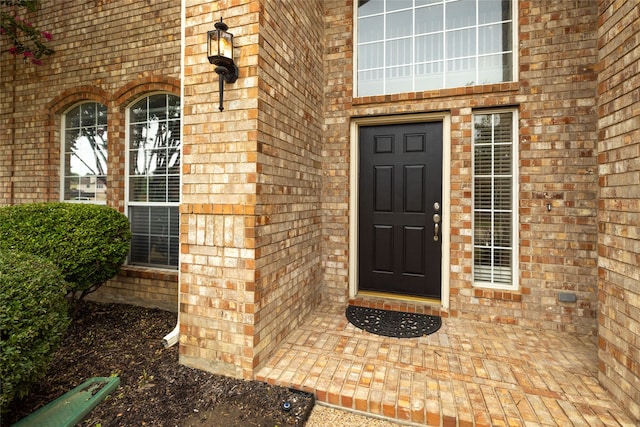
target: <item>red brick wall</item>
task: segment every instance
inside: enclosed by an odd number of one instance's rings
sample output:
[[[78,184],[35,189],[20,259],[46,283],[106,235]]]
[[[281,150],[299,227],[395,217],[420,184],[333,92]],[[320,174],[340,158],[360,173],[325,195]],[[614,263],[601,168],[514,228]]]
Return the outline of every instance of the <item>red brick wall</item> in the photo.
[[[4,51],[0,57],[2,72],[0,79],[3,91],[1,117],[3,125],[3,161],[0,176],[4,191],[0,197],[1,204],[14,204],[32,201],[55,200],[59,199],[59,146],[50,146],[44,142],[52,138],[47,133],[59,131],[48,126],[48,108],[54,99],[61,100],[65,93],[76,93],[67,104],[56,102],[56,106],[64,108],[81,99],[84,90],[90,100],[110,100],[115,93],[131,82],[159,77],[179,78],[180,28],[180,5],[170,0],[155,2],[115,1],[97,1],[82,2],[63,0],[55,2],[41,2],[38,11],[26,17],[41,29],[50,31],[54,36],[49,45],[57,52],[43,60],[43,65],[35,66],[11,55]],[[13,192],[9,184],[13,173]],[[121,133],[124,123],[118,123]],[[60,115],[63,110],[51,112]],[[59,139],[54,139],[54,144],[59,144]]]
[[[595,67],[597,59],[596,34],[597,5],[584,2],[526,2],[520,2],[520,90],[526,101],[520,106],[520,261],[522,296],[521,316],[527,319],[524,324],[582,332],[594,332],[597,302],[596,249],[597,176],[596,149]],[[557,292],[570,292],[577,296],[576,304],[558,303]],[[551,203],[553,209],[547,213],[546,203]]]
[[[351,1],[325,1],[324,56],[323,70],[324,80],[324,131],[322,147],[323,169],[323,179],[321,205],[322,217],[322,238],[323,242],[322,263],[324,276],[323,285],[323,299],[345,304],[348,298],[349,256],[349,169],[350,150],[348,141],[349,133],[349,118],[352,99],[353,76],[353,5]]]
[[[177,289],[178,271],[157,270],[135,267],[123,267],[117,277],[104,284],[97,292],[88,295],[88,299],[108,303],[114,303],[131,304],[145,307],[158,308],[174,312],[178,312],[178,293]]]
[[[208,370],[238,377],[251,378],[255,367],[264,361],[289,331],[296,327],[319,300],[321,237],[320,223],[322,80],[321,69],[322,9],[320,1],[297,2],[237,1],[203,2],[187,6],[185,61],[185,110],[183,173],[181,296],[181,362]],[[225,86],[225,111],[218,112],[218,79],[204,52],[206,31],[222,16],[234,35],[239,72],[239,81]]]
[[[7,53],[5,48],[7,40],[2,40],[3,51],[0,55],[0,82],[2,89],[0,116],[0,205],[60,200],[60,134],[62,113],[79,101],[97,101],[108,107],[108,205],[124,211],[124,175],[125,107],[136,98],[152,91],[165,91],[180,95],[180,4],[170,0],[149,2],[129,1],[62,1],[40,3],[39,10],[26,18],[40,29],[49,31],[54,35],[50,45],[57,53],[43,59],[43,65],[35,66]],[[177,308],[177,281],[175,272],[158,281],[159,293],[132,280],[129,271],[124,273],[101,288],[95,296],[115,300],[134,294],[156,306]]]
[[[299,2],[264,2],[260,31],[258,115],[258,164],[256,248],[257,289],[261,295],[256,314],[259,318],[255,332],[257,336],[255,352],[257,356],[268,355],[283,338],[300,324],[320,300],[321,270],[321,197],[322,100],[323,90],[322,57],[323,25],[321,0],[308,0],[302,8]]]
[[[256,313],[261,297],[256,288],[256,242],[257,122],[257,83],[259,2],[221,0],[216,2],[203,0],[190,2],[186,9],[184,70],[183,166],[181,215],[180,340],[180,363],[231,376],[249,378],[253,372]],[[218,77],[206,56],[206,34],[222,16],[234,37],[236,62],[239,68],[239,77],[235,83],[225,85],[223,112],[218,111]]]
[[[594,334],[599,295],[601,379],[621,401],[638,401],[638,345],[637,238],[631,225],[638,225],[637,185],[638,131],[637,64],[638,10],[629,2],[589,2],[519,2],[519,77],[518,82],[379,97],[353,98],[353,0],[295,1],[239,0],[195,0],[186,9],[184,70],[183,171],[183,202],[181,206],[181,362],[246,379],[320,298],[343,304],[349,299],[350,144],[351,118],[444,111],[450,118],[450,258],[448,315]],[[0,137],[0,205],[59,199],[60,120],[64,110],[83,98],[106,103],[109,113],[109,205],[124,210],[125,107],[138,96],[157,90],[180,94],[180,3],[172,1],[74,1],[42,2],[42,9],[29,19],[54,34],[53,48],[59,51],[38,67],[18,61],[4,51],[0,56]],[[471,119],[475,108],[515,107],[519,114],[519,270],[517,291],[501,291],[472,287],[471,194]],[[126,270],[95,297],[107,299],[140,298],[166,308],[177,302],[176,273]],[[240,78],[225,88],[225,112],[217,111],[218,79],[206,58],[206,33],[222,15],[235,36]],[[558,292],[575,293],[577,303],[559,303]]]
[[[323,146],[325,177],[323,188],[324,297],[344,303],[347,299],[349,179],[350,117],[445,111],[450,117],[451,164],[450,189],[450,315],[595,334],[596,327],[597,285],[596,221],[597,193],[595,82],[597,5],[567,2],[519,2],[519,82],[376,97],[352,98],[353,76],[353,2],[337,0],[324,2],[327,15],[324,70],[327,80],[325,91],[325,139]],[[488,107],[496,108],[517,106],[520,119],[519,161],[520,269],[517,291],[504,292],[472,287],[471,194],[471,120],[474,109]],[[576,294],[577,303],[559,303],[557,296],[560,291]],[[546,210],[546,203],[553,203],[551,213]]]
[[[600,186],[598,222],[599,282],[599,380],[633,416],[640,421],[640,175],[640,13],[637,3],[621,1],[600,1],[598,43],[600,51],[598,90],[599,131],[598,136],[598,161]]]

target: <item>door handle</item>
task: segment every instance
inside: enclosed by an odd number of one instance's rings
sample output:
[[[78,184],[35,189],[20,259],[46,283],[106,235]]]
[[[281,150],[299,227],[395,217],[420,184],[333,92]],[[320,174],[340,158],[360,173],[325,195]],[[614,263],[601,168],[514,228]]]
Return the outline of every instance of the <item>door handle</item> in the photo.
[[[438,241],[439,239],[439,224],[441,219],[440,215],[436,213],[436,214],[433,215],[434,227],[434,234],[433,239],[434,241]]]
[[[433,239],[434,241],[438,241],[439,239],[438,230],[439,232],[439,224],[436,223],[434,229],[434,234]]]

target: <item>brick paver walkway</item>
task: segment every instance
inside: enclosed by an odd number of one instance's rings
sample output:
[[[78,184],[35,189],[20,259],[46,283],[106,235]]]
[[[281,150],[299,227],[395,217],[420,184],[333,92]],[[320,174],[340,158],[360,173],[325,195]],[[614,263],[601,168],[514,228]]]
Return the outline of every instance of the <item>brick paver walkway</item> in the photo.
[[[306,322],[287,337],[264,367],[257,374],[258,380],[314,393],[318,401],[348,409],[418,424],[434,426],[636,426],[635,422],[613,401],[597,381],[597,351],[595,337],[581,337],[557,332],[530,330],[510,325],[484,323],[454,318],[445,318],[441,329],[433,335],[411,339],[386,338],[367,333],[351,325],[344,316],[344,308],[324,305],[315,311]]]

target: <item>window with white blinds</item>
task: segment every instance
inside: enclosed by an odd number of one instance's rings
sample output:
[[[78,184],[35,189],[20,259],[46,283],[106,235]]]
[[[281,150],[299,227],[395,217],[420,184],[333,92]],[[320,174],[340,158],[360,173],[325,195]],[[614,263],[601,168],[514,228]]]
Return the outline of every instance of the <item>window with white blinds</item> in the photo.
[[[143,265],[164,268],[177,268],[178,264],[181,139],[180,97],[169,94],[154,94],[137,101],[128,110],[127,195],[127,209],[132,231],[132,240],[128,263],[132,265]]]
[[[94,102],[84,102],[75,106],[64,115],[63,124],[62,158],[61,163],[63,169],[61,173],[62,184],[61,199],[68,202],[106,203],[107,183],[106,179],[107,171],[107,106]]]
[[[515,286],[514,273],[516,259],[515,252],[516,177],[515,170],[516,125],[515,126],[515,111],[473,114],[473,233],[474,263],[473,276],[475,285],[510,288]]]
[[[357,73],[356,96],[370,96],[504,82],[514,80],[514,8],[512,0],[358,0],[357,15]]]

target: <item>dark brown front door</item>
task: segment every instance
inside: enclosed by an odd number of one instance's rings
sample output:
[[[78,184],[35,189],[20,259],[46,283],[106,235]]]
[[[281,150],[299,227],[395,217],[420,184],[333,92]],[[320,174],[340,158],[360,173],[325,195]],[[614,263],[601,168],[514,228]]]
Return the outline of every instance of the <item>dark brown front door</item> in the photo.
[[[441,298],[441,237],[442,215],[442,122],[372,126],[361,127],[359,135],[360,150],[359,217],[359,289],[363,290],[435,298]]]

